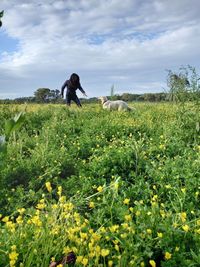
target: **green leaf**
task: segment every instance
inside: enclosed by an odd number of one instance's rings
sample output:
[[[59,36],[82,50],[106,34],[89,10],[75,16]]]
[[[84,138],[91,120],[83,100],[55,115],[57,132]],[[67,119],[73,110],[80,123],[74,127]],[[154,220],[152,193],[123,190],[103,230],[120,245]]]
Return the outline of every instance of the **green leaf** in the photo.
[[[1,11],[0,14],[0,18],[3,17],[4,13],[4,11]]]
[[[14,120],[15,123],[13,128],[12,131],[15,131],[19,129],[23,123],[25,119],[25,115],[24,112],[20,112],[20,113],[15,115]]]
[[[10,119],[6,121],[5,124],[5,133],[6,139],[8,139],[10,135],[13,130],[13,128],[15,124],[15,123],[14,119]]]
[[[18,113],[20,114],[16,114],[14,118],[6,121],[5,124],[5,130],[6,140],[8,140],[10,136],[11,133],[19,129],[23,123],[25,118],[25,116],[23,112]]]

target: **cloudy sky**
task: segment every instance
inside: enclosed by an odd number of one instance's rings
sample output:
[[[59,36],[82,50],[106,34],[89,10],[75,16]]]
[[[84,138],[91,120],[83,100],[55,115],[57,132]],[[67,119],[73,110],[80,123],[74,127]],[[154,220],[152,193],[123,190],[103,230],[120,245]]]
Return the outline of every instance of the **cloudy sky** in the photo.
[[[0,98],[14,98],[24,96],[32,96],[39,87],[46,87],[52,89],[59,89],[72,72],[77,72],[80,76],[82,85],[89,97],[104,95],[109,95],[113,84],[115,93],[121,94],[125,92],[135,93],[154,92],[162,92],[167,88],[166,84],[167,68],[177,72],[180,66],[190,64],[199,72],[200,68],[200,18],[199,14],[200,6],[200,0],[61,0],[0,0],[0,11],[4,9],[3,25],[0,29]]]

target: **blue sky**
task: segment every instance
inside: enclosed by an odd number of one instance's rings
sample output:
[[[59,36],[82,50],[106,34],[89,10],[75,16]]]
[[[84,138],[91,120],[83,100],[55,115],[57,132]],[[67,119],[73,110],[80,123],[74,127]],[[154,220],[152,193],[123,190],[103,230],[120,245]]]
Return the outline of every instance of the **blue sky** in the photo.
[[[48,0],[44,1],[36,0],[0,0],[0,10],[4,10],[3,25],[0,29],[0,98],[13,98],[25,96],[32,96],[39,87],[47,87],[51,89],[60,89],[65,80],[74,72],[80,75],[82,85],[89,97],[104,95],[109,95],[111,86],[114,85],[115,93],[120,94],[127,92],[133,93],[160,92],[167,88],[166,82],[167,68],[177,72],[180,66],[190,64],[199,72],[200,68],[200,18],[199,14],[200,6],[200,0],[91,0]],[[82,96],[79,91],[78,96]]]
[[[6,35],[8,34],[4,33],[6,32],[0,31],[0,45],[1,43],[0,50],[0,54],[8,52],[6,53],[12,53],[17,50],[18,40],[16,39],[14,39]]]

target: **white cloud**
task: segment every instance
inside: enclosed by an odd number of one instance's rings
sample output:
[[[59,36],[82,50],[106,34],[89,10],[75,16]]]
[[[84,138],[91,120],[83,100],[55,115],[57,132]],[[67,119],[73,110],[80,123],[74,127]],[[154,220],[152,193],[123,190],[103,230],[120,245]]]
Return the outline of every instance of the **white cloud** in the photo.
[[[0,94],[13,93],[19,96],[30,95],[39,87],[60,88],[65,79],[73,72],[80,73],[82,84],[90,97],[108,93],[113,83],[119,92],[135,92],[162,91],[165,83],[166,69],[173,69],[183,65],[190,64],[199,68],[198,58],[200,54],[200,50],[198,46],[200,39],[200,21],[198,13],[200,2],[196,0],[177,0],[170,4],[168,0],[124,0],[96,1],[80,0],[46,1],[34,0],[30,2],[25,0],[1,0],[5,15],[3,19],[4,30],[8,36],[18,39],[19,45],[13,53],[4,51],[0,57]]]

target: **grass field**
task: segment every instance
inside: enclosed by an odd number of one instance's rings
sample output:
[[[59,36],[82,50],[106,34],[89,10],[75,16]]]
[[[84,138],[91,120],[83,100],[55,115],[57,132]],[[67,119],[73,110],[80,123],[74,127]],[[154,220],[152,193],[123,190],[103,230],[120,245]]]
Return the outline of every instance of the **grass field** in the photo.
[[[0,135],[4,135],[4,123],[18,113],[26,109],[21,128],[17,131],[13,132],[7,141],[7,153],[1,154],[0,193],[0,266],[48,267],[51,262],[58,261],[71,252],[76,256],[75,266],[122,266],[180,267],[200,266],[200,141],[196,110],[189,105],[182,110],[178,105],[167,103],[156,104],[146,103],[134,103],[135,112],[109,112],[102,110],[101,105],[89,104],[80,109],[73,107],[69,109],[63,105],[56,105],[0,106]]]

